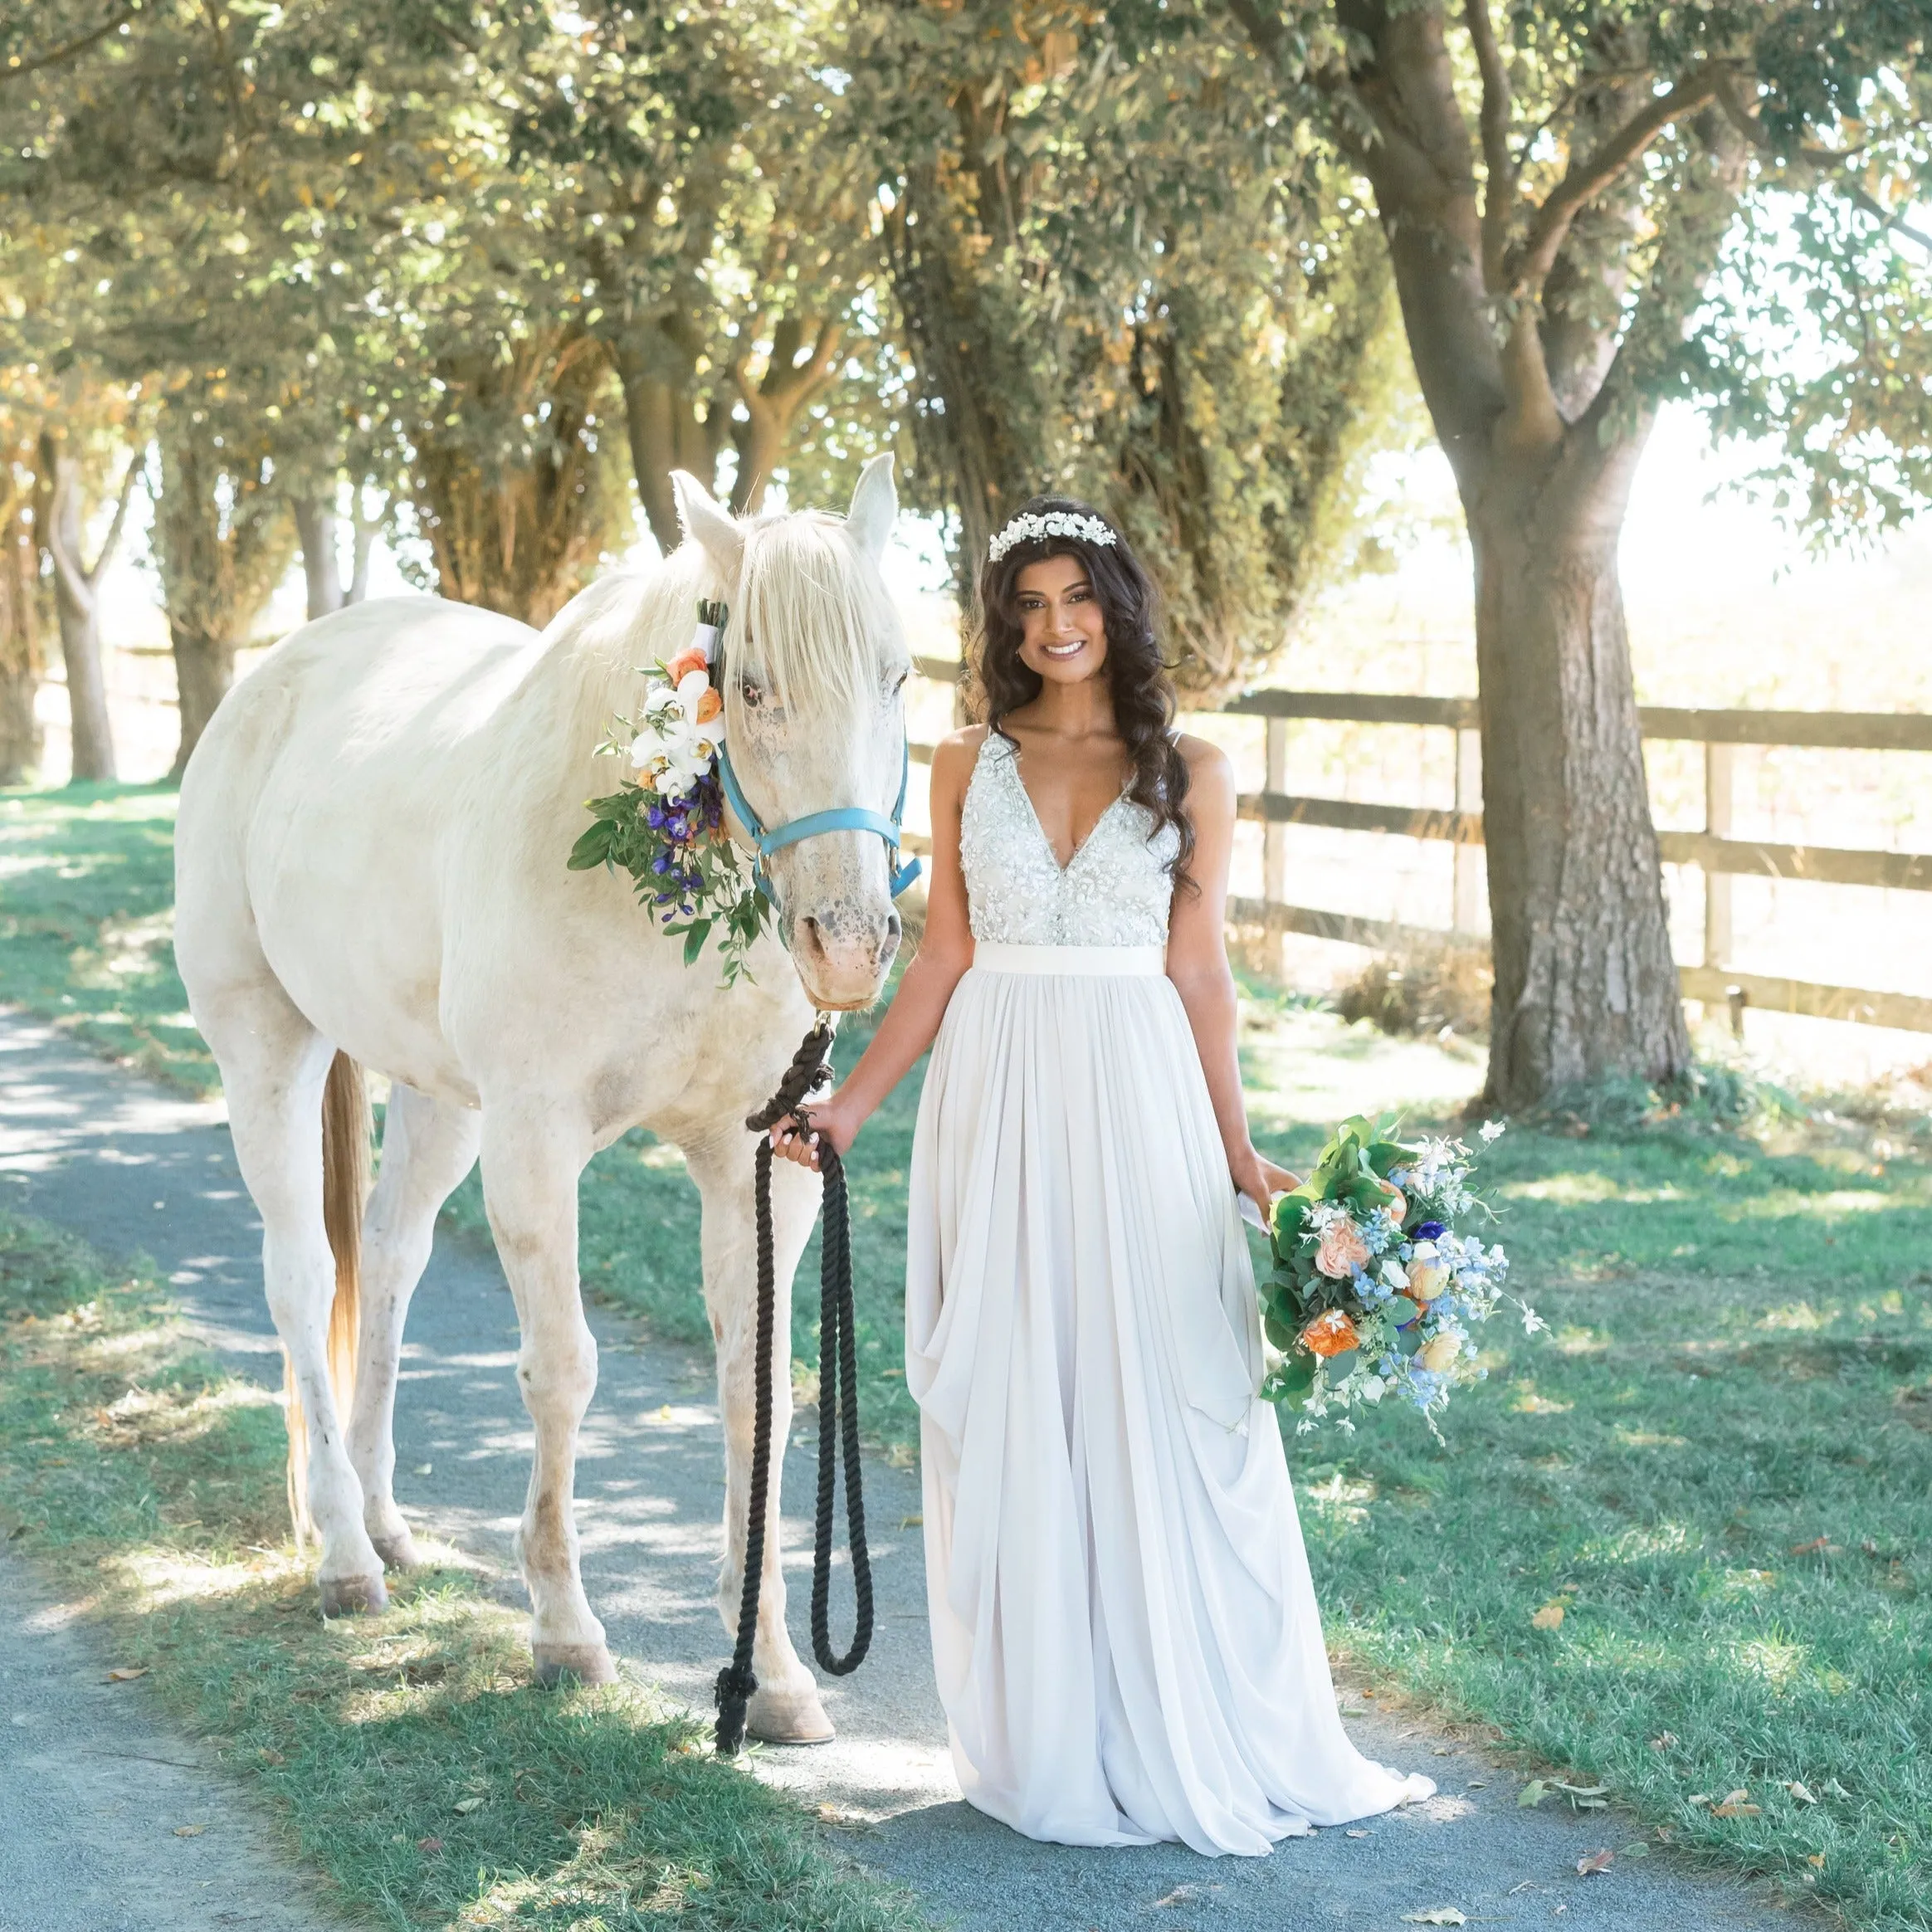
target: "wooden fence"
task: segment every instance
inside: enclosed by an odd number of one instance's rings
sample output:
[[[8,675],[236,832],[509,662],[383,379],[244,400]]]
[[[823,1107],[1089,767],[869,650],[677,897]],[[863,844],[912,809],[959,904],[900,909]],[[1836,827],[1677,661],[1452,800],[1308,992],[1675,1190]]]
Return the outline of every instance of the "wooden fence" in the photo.
[[[1264,790],[1240,798],[1239,816],[1263,824],[1263,896],[1232,900],[1230,918],[1238,926],[1389,949],[1430,941],[1479,940],[1483,925],[1483,883],[1475,851],[1483,843],[1479,714],[1476,700],[1258,690],[1224,705],[1224,713],[1261,718],[1266,734]],[[1932,715],[1709,710],[1643,707],[1639,715],[1646,739],[1690,741],[1703,746],[1705,801],[1704,830],[1659,833],[1663,860],[1699,866],[1706,879],[1702,961],[1679,968],[1684,997],[1728,1007],[1737,1027],[1745,1007],[1932,1032],[1932,998],[1739,972],[1732,968],[1731,880],[1747,876],[1932,892],[1932,855],[1739,839],[1732,837],[1734,749],[1747,744],[1932,753]],[[1286,832],[1293,825],[1382,832],[1454,844],[1453,929],[1447,932],[1296,905],[1286,900]],[[1449,811],[1359,803],[1302,795],[1288,790],[1288,724],[1310,720],[1440,728],[1456,734],[1455,804]],[[918,675],[951,685],[959,673],[953,660],[917,658]],[[915,744],[913,759],[929,763],[932,747]]]

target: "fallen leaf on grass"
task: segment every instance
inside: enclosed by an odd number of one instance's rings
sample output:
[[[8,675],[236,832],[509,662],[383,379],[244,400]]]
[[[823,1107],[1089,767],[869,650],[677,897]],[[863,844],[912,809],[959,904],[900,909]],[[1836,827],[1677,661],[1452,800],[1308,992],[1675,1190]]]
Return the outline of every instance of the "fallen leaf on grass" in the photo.
[[[1826,1793],[1843,1799],[1848,1799],[1852,1796],[1835,1777],[1827,1782],[1823,1788]]]
[[[1712,1816],[1720,1817],[1743,1816],[1749,1817],[1760,1815],[1761,1807],[1749,1802],[1749,1793],[1746,1788],[1739,1788],[1728,1793],[1723,1800],[1712,1807]]]
[[[1402,1915],[1403,1922],[1424,1925],[1450,1926],[1463,1926],[1470,1922],[1461,1910],[1451,1905],[1445,1905]]]
[[[1640,1858],[1647,1856],[1650,1847],[1645,1842],[1639,1841],[1625,1847],[1622,1855],[1627,1858]]]
[[[438,1837],[432,1836],[417,1840],[416,1848],[425,1855],[438,1852],[442,1849],[442,1841]]]
[[[1803,1804],[1814,1805],[1818,1802],[1817,1798],[1801,1780],[1793,1780],[1786,1783],[1784,1788],[1793,1799]]]
[[[1807,1862],[1815,1869],[1822,1870],[1827,1863],[1825,1854],[1818,1853],[1808,1855]]]
[[[192,1837],[203,1834],[208,1827],[204,1823],[193,1823],[174,1828],[173,1835],[178,1837]]]
[[[1841,1554],[1839,1546],[1833,1544],[1827,1535],[1821,1535],[1811,1541],[1790,1546],[1789,1554],[1793,1555]]]
[[[1518,1794],[1517,1803],[1520,1808],[1534,1807],[1548,1794],[1549,1786],[1545,1782],[1539,1779],[1531,1781],[1524,1786]]]
[[[148,1674],[149,1666],[127,1667],[112,1667],[107,1674],[107,1681],[110,1682],[121,1682],[136,1680]]]
[[[481,1807],[485,1801],[481,1796],[470,1796],[456,1802],[452,1809],[458,1815],[466,1816],[471,1814]]]
[[[1545,1604],[1534,1612],[1530,1619],[1532,1627],[1540,1630],[1555,1630],[1561,1627],[1565,1616],[1565,1606],[1559,1602],[1552,1602]]]
[[[1345,1836],[1353,1839],[1364,1839],[1373,1835],[1370,1830],[1364,1828],[1349,1828],[1345,1832]]]
[[[1178,1886],[1166,1895],[1154,1901],[1154,1910],[1187,1902],[1196,1895],[1196,1887],[1184,1884]]]
[[[262,1763],[272,1766],[281,1766],[286,1763],[285,1755],[273,1748],[263,1747],[258,1751],[258,1757]]]
[[[1580,1876],[1598,1875],[1608,1872],[1614,1862],[1614,1853],[1607,1847],[1588,1853],[1576,1862],[1576,1871]]]
[[[1651,1749],[1661,1751],[1668,1749],[1676,1746],[1678,1742],[1676,1734],[1666,1730],[1649,1740]]]

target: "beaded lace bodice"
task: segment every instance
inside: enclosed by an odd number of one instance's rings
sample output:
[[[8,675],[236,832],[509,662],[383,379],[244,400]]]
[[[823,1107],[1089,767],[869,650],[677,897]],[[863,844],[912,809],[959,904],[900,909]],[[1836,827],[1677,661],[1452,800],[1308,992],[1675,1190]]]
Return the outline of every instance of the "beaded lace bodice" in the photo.
[[[1171,825],[1149,840],[1150,813],[1124,793],[1110,805],[1064,869],[1061,867],[1019,776],[1017,747],[991,731],[980,747],[962,811],[961,858],[974,939],[995,943],[1051,945],[1121,946],[1165,944],[1173,881],[1167,870],[1178,849],[1179,834]]]

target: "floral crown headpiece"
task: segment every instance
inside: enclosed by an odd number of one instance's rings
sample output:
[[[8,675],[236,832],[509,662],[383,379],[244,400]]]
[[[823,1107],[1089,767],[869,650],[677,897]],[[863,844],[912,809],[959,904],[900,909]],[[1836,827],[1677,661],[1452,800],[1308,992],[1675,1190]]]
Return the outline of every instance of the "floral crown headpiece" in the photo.
[[[1055,536],[1075,539],[1097,546],[1112,546],[1119,541],[1115,531],[1100,517],[1058,511],[1021,514],[1013,518],[989,541],[988,561],[998,563],[1011,549],[1022,543],[1041,541]]]

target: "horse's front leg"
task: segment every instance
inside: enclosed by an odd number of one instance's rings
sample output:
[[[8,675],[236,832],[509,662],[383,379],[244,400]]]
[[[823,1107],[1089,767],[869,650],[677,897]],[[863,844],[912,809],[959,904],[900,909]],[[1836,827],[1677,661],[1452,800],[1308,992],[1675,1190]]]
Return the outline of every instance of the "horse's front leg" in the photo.
[[[585,1683],[606,1683],[615,1676],[603,1627],[590,1609],[582,1586],[573,1506],[573,1478],[578,1429],[596,1386],[598,1353],[583,1312],[578,1273],[578,1181],[592,1146],[580,1110],[571,1102],[524,1095],[502,1099],[485,1094],[482,1132],[482,1175],[486,1212],[520,1320],[518,1385],[534,1427],[535,1448],[530,1484],[515,1545],[533,1605],[532,1645],[538,1681],[549,1683],[568,1673]]]
[[[717,1602],[728,1632],[736,1635],[742,1592],[754,1442],[757,1316],[757,1253],[754,1202],[754,1144],[740,1128],[705,1145],[687,1148],[687,1164],[702,1196],[702,1256],[705,1300],[715,1342],[726,1452],[725,1549]],[[813,1677],[795,1651],[788,1632],[781,1535],[780,1478],[793,1411],[790,1375],[792,1286],[794,1271],[815,1217],[821,1187],[817,1178],[788,1161],[777,1160],[771,1181],[775,1266],[771,1458],[758,1619],[752,1663],[759,1686],[748,1707],[748,1732],[768,1742],[799,1744],[828,1741],[834,1734]]]

